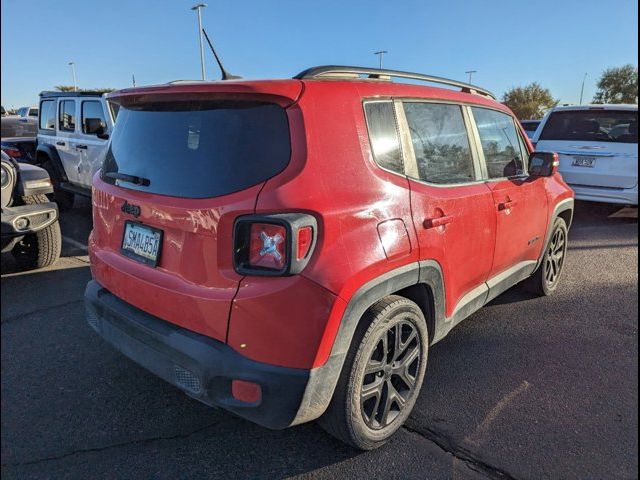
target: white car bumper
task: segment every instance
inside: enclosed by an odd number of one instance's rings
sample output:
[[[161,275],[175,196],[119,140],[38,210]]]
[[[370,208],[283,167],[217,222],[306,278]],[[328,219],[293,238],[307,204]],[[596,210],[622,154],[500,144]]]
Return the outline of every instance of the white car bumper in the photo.
[[[601,187],[597,187],[580,185],[568,184],[574,190],[576,199],[578,200],[599,202],[638,206],[638,186],[628,189]]]

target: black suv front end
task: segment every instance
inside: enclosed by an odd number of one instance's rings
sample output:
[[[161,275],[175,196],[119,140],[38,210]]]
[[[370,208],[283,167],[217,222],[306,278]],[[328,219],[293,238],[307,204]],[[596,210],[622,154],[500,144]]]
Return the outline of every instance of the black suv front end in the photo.
[[[1,253],[12,252],[18,261],[28,267],[41,267],[53,263],[60,256],[61,238],[58,222],[58,207],[46,197],[54,192],[48,173],[44,169],[31,165],[18,163],[2,151],[0,184],[1,190]]]

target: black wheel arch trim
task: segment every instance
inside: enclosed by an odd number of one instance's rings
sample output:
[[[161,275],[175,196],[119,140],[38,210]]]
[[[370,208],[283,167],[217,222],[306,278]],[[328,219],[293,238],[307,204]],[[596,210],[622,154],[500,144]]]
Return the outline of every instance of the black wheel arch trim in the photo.
[[[445,314],[443,273],[439,264],[432,260],[423,260],[397,268],[371,280],[358,289],[349,301],[342,318],[329,358],[325,364],[310,371],[309,378],[301,404],[292,425],[298,424],[314,420],[321,416],[329,405],[342,370],[347,353],[352,343],[359,322],[366,310],[382,298],[406,288],[424,283],[431,291],[432,297],[431,313],[433,318],[427,320],[429,328],[434,330],[435,337],[440,329],[444,328]]]
[[[545,240],[543,246],[543,248],[534,271],[538,269],[542,263],[546,249],[551,237],[554,224],[557,218],[561,216],[562,213],[569,212],[569,220],[567,223],[567,229],[570,229],[573,218],[575,201],[574,198],[568,198],[558,202],[555,206],[552,215],[550,215],[549,222],[545,236]]]
[[[36,149],[35,155],[37,160],[39,154],[42,153],[46,155],[51,163],[53,167],[58,178],[53,180],[57,180],[61,182],[65,182],[69,180],[68,179],[60,158],[56,148],[50,145],[44,144],[39,144]],[[36,163],[40,166],[42,166],[42,163]]]

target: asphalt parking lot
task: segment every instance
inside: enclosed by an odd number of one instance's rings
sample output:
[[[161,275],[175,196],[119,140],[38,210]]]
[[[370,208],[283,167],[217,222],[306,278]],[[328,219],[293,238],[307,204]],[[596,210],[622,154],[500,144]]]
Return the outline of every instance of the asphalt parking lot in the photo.
[[[637,275],[638,245],[637,210],[616,211],[607,207],[578,203],[564,283],[553,298],[534,298],[516,286],[464,322],[431,350],[424,388],[407,425],[391,442],[379,450],[361,454],[328,437],[315,423],[281,431],[268,431],[223,411],[203,406],[126,359],[100,340],[85,323],[81,294],[90,275],[85,246],[91,219],[87,201],[62,217],[63,257],[52,269],[16,274],[10,257],[2,255],[2,359],[2,478],[14,478],[364,478],[536,478],[637,478],[638,422],[638,279]]]

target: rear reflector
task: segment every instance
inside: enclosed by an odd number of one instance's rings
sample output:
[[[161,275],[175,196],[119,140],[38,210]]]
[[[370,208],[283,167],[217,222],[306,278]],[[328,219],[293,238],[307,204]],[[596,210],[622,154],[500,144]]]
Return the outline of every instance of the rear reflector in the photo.
[[[239,380],[232,380],[232,396],[237,400],[247,403],[258,403],[261,399],[261,386],[255,383]]]

